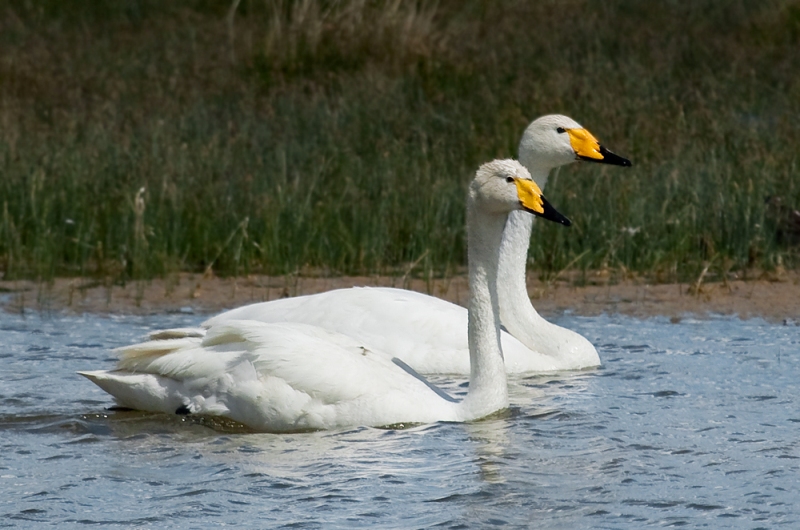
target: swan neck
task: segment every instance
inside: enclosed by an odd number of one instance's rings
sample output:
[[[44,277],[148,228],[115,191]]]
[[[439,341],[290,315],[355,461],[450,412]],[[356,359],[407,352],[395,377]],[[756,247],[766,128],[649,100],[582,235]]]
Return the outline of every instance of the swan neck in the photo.
[[[469,410],[468,414],[473,418],[479,418],[508,406],[508,396],[505,366],[500,343],[500,327],[497,291],[498,258],[502,235],[507,215],[490,214],[479,211],[470,200],[467,211],[468,251],[470,290],[468,326],[469,347],[471,364],[469,392],[464,404]]]
[[[521,211],[515,211],[510,213],[503,232],[498,265],[498,276],[503,279],[497,285],[497,291],[500,321],[509,333],[531,349],[535,349],[529,337],[541,318],[532,305],[528,296],[527,285],[527,274],[528,252],[534,220],[534,216]],[[548,171],[543,169],[536,172],[531,171],[533,179],[543,188],[547,180]]]
[[[528,170],[533,180],[536,182],[540,189],[544,191],[549,178],[549,174],[552,168],[545,166],[538,166],[534,160],[528,160],[525,166]]]

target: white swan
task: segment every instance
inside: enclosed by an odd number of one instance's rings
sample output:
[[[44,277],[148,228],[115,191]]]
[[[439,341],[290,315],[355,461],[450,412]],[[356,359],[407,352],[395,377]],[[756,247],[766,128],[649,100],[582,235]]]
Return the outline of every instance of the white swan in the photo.
[[[350,288],[311,295],[254,304],[227,311],[206,321],[202,326],[211,326],[238,319],[246,319],[267,322],[301,322],[319,326],[351,336],[374,348],[398,357],[421,373],[467,374],[470,370],[466,330],[467,312],[465,308],[431,296],[405,290],[388,288]],[[512,212],[504,230],[499,265],[501,281],[497,287],[501,322],[508,332],[501,335],[507,370],[512,373],[579,369],[600,365],[600,359],[593,345],[579,334],[551,323],[540,316],[531,304],[526,288],[526,267],[533,217],[523,212]],[[519,146],[520,161],[526,166],[535,181],[546,183],[550,170],[577,160],[584,160],[630,167],[629,161],[608,151],[582,126],[564,115],[547,115],[536,120],[527,127]],[[187,332],[202,335],[202,329]]]
[[[506,226],[500,253],[499,270],[504,280],[497,286],[500,303],[500,319],[507,332],[530,349],[544,356],[556,370],[578,369],[601,365],[599,356],[593,345],[580,334],[551,323],[539,315],[531,303],[526,284],[527,252],[533,225],[532,216],[521,216],[516,212],[511,212]],[[518,149],[520,161],[529,171],[533,179],[544,189],[551,170],[578,160],[630,167],[630,161],[609,151],[586,129],[570,118],[562,115],[546,115],[530,123],[524,132]],[[522,358],[507,359],[509,366],[519,366],[521,371],[545,371],[547,363],[541,362],[538,356],[528,354]]]
[[[115,371],[79,372],[114,396],[120,405],[143,410],[180,414],[195,413],[228,417],[260,431],[288,431],[443,421],[471,421],[509,406],[506,373],[500,345],[496,287],[499,248],[508,212],[520,209],[569,225],[569,221],[547,204],[526,169],[514,160],[503,160],[482,165],[469,188],[467,211],[469,276],[471,289],[468,318],[470,381],[467,396],[459,403],[399,362],[367,348],[355,339],[320,328],[298,323],[267,323],[236,319],[209,327],[204,337],[184,337],[151,341],[121,349],[121,358]]]

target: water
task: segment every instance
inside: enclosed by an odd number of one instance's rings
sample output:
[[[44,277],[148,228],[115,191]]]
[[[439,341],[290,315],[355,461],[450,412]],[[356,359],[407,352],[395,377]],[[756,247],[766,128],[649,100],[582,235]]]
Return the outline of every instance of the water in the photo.
[[[660,318],[641,320],[617,316],[589,318],[565,316],[558,321],[580,331],[597,344],[605,366],[596,371],[511,379],[512,410],[474,424],[434,424],[403,430],[362,429],[287,435],[251,434],[230,425],[191,418],[105,410],[112,400],[74,371],[113,366],[112,347],[131,343],[153,328],[198,324],[200,316],[116,317],[0,314],[0,527],[78,526],[201,528],[223,525],[264,528],[473,528],[493,526],[556,529],[638,529],[646,527],[800,528],[800,412],[797,398],[800,382],[800,327],[723,318],[673,322]],[[464,393],[463,381],[441,379],[452,393]]]

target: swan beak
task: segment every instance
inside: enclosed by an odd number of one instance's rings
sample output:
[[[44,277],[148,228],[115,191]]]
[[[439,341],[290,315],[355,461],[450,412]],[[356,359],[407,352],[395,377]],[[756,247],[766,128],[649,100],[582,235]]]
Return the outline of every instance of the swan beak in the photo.
[[[625,167],[633,166],[630,160],[613,153],[600,144],[598,140],[586,129],[566,129],[572,147],[575,152],[577,159]]]
[[[514,181],[516,185],[521,205],[523,209],[535,215],[551,221],[557,222],[565,226],[571,226],[571,221],[559,212],[546,200],[537,184],[531,180],[515,178]]]

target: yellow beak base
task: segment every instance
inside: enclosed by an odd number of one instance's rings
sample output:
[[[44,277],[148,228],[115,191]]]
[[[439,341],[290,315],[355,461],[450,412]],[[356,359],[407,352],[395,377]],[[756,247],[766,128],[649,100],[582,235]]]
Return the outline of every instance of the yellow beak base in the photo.
[[[525,180],[516,178],[515,182],[522,207],[534,213],[543,214],[544,212],[544,208],[541,190],[535,182],[531,180]]]
[[[586,159],[598,160],[603,160],[604,158],[599,142],[587,129],[567,129],[571,145],[578,157]]]

